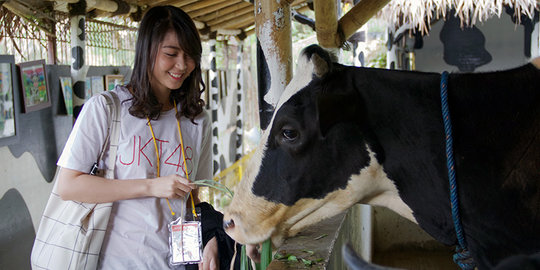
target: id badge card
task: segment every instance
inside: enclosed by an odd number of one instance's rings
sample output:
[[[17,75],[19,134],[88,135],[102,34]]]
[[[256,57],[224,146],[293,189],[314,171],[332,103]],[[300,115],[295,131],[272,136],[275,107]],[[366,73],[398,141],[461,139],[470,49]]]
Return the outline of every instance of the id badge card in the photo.
[[[192,264],[196,264],[202,262],[202,231],[201,222],[196,220],[185,220],[180,217],[176,220],[169,223],[169,237],[170,247],[169,245],[170,261],[170,265]]]

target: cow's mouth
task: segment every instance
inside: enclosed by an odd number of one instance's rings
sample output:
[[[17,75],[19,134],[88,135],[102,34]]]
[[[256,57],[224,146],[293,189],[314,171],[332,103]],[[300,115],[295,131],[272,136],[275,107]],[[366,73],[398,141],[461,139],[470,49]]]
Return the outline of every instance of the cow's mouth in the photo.
[[[256,244],[261,243],[267,239],[271,237],[275,230],[275,227],[271,226],[264,226],[267,225],[263,222],[258,222],[250,220],[245,223],[244,218],[249,219],[249,215],[241,215],[231,212],[225,214],[224,218],[224,222],[223,226],[227,234],[237,242],[243,244]]]

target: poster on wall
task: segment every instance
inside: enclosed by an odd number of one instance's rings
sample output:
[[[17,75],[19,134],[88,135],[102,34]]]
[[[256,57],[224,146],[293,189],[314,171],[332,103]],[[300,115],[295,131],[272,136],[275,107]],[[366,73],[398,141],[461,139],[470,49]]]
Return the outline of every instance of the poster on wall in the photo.
[[[91,81],[92,95],[94,95],[99,94],[105,90],[103,80],[103,76],[93,76],[91,77]]]
[[[71,77],[60,77],[60,83],[61,89],[63,96],[67,114],[69,115],[73,115],[73,98],[72,81]]]
[[[5,63],[0,62],[0,138],[4,138],[14,136],[16,135],[15,128],[15,115],[14,104],[12,72],[12,63]]]
[[[84,100],[85,102],[89,100],[92,96],[92,86],[91,77],[86,77],[85,84],[85,96]]]
[[[105,78],[106,90],[112,90],[114,89],[116,85],[120,85],[124,84],[123,79],[124,81],[124,76],[122,75],[106,75]]]
[[[0,146],[10,145],[18,142],[20,136],[18,118],[20,102],[19,95],[19,87],[14,56],[12,55],[0,55]]]
[[[51,106],[50,94],[49,92],[46,73],[45,64],[45,60],[36,60],[38,61],[33,61],[21,63],[19,65],[21,77],[21,87],[23,99],[24,111],[26,113],[42,109]]]

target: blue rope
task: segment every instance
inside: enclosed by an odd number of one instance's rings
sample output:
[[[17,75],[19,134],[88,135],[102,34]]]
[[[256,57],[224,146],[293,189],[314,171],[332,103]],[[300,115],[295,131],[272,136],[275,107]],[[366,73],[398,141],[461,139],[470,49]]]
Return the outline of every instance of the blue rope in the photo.
[[[448,72],[444,71],[441,76],[440,89],[442,111],[445,133],[447,165],[450,189],[451,209],[454,226],[459,245],[456,249],[456,253],[453,258],[455,263],[459,265],[463,269],[474,269],[475,265],[473,258],[467,249],[467,244],[463,235],[463,231],[459,211],[459,206],[455,173],[453,150],[452,129],[447,97],[447,90]]]

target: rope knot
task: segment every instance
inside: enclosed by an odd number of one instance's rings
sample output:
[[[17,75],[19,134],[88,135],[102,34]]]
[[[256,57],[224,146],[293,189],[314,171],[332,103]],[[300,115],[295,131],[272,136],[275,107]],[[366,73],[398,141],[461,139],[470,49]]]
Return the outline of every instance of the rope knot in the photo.
[[[470,253],[467,249],[463,249],[459,247],[456,247],[456,252],[453,256],[453,260],[461,269],[466,270],[471,270],[475,269],[476,265],[473,258]]]

